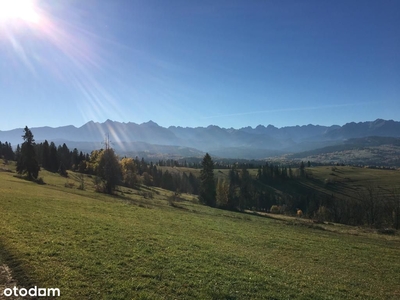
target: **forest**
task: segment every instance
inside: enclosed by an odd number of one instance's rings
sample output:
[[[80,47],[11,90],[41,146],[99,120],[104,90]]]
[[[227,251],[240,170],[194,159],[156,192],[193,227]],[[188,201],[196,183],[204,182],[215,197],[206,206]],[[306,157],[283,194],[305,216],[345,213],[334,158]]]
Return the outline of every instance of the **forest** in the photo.
[[[328,178],[323,182],[312,175],[313,169],[310,161],[305,163],[293,161],[290,165],[282,165],[266,161],[261,165],[255,166],[254,162],[214,163],[211,157],[207,154],[200,163],[184,163],[172,160],[149,162],[143,159],[117,156],[107,142],[104,149],[95,150],[90,153],[84,153],[75,148],[71,151],[65,144],[57,146],[52,142],[35,143],[31,131],[26,126],[23,146],[17,145],[15,153],[8,142],[0,143],[0,154],[5,162],[15,160],[20,174],[25,174],[36,179],[40,168],[68,177],[70,171],[91,176],[96,184],[96,192],[114,193],[119,185],[139,190],[142,185],[150,187],[158,187],[175,192],[176,194],[185,193],[198,195],[201,202],[212,207],[243,212],[250,211],[294,215],[300,210],[303,216],[319,222],[331,222],[352,225],[364,225],[376,228],[400,228],[400,194],[394,189],[386,193],[377,186],[370,185],[354,189],[352,193],[343,194],[334,192],[338,183]],[[221,169],[227,171],[226,177],[220,175]],[[331,166],[333,176],[337,167]],[[81,188],[84,189],[84,181],[82,176]],[[32,167],[35,172],[28,171]],[[30,161],[34,160],[33,167]]]

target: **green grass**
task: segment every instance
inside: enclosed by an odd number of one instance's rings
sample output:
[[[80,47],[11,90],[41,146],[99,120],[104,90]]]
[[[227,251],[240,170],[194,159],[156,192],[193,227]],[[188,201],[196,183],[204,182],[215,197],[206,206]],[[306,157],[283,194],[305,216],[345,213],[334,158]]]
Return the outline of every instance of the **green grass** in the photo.
[[[39,185],[13,177],[12,173],[0,172],[0,261],[9,264],[21,286],[60,287],[62,299],[356,299],[396,299],[400,297],[400,238],[374,235],[351,235],[310,228],[296,223],[208,208],[195,203],[190,195],[186,195],[172,207],[166,200],[170,193],[159,189],[153,189],[154,199],[146,199],[136,190],[123,189],[123,195],[113,197],[94,193],[89,178],[86,179],[86,190],[65,187],[66,179],[50,173],[41,172],[47,185]]]
[[[400,188],[400,170],[391,170],[375,169],[345,166],[322,166],[320,167],[306,168],[307,172],[312,178],[317,180],[317,182],[311,180],[306,183],[308,185],[327,194],[335,194],[353,197],[357,194],[357,191],[368,187],[372,187],[379,190],[382,195],[391,196],[393,192],[399,194]],[[328,184],[325,182],[331,182]]]
[[[157,167],[164,172],[167,171],[173,174],[178,174],[183,175],[181,174],[186,173],[188,176],[191,172],[195,177],[200,177],[201,169],[197,169],[184,167],[173,167],[163,166],[161,167]],[[229,173],[230,169],[214,169],[214,175],[216,179],[220,179],[222,180],[229,181]],[[256,170],[254,170],[256,175]]]

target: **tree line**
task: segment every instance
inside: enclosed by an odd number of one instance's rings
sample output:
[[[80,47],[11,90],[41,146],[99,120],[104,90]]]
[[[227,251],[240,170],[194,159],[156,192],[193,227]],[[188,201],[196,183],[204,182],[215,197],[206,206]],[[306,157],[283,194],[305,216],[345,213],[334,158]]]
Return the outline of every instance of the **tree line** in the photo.
[[[6,143],[2,143],[0,140],[0,157],[8,161],[9,160],[14,160],[15,158],[15,154],[12,148],[11,143],[5,142]]]
[[[297,167],[283,166],[266,162],[264,165],[259,165],[255,176],[250,174],[248,166],[253,166],[245,163],[231,164],[227,177],[216,179],[214,170],[216,166],[220,168],[222,164],[215,164],[207,152],[200,164],[192,166],[201,169],[199,179],[190,172],[172,172],[167,170],[163,171],[160,167],[165,165],[176,166],[176,162],[169,160],[155,164],[146,162],[144,159],[124,157],[120,159],[107,142],[105,149],[95,150],[88,154],[76,149],[70,151],[66,144],[56,147],[53,142],[35,143],[32,132],[25,126],[22,145],[17,147],[15,153],[9,143],[0,143],[0,154],[6,160],[14,159],[17,163],[17,173],[26,175],[30,179],[37,179],[40,168],[53,172],[58,172],[63,176],[68,176],[67,170],[71,170],[85,174],[94,175],[96,190],[107,193],[113,193],[117,185],[121,185],[133,188],[137,188],[141,185],[160,187],[171,191],[196,194],[201,202],[209,206],[238,211],[250,210],[261,211],[272,211],[280,213],[293,214],[299,209],[303,211],[305,216],[322,221],[327,221],[355,225],[367,225],[373,227],[392,226],[400,229],[400,194],[394,191],[389,195],[385,194],[377,187],[371,186],[365,189],[359,189],[354,197],[340,197],[319,192],[305,184],[307,180],[314,180],[308,177],[305,163],[301,161]],[[308,168],[311,162],[307,162]]]
[[[184,172],[183,174],[164,171],[152,163],[154,162],[147,163],[144,159],[123,157],[122,160],[117,156],[112,148],[106,142],[105,149],[93,150],[90,154],[81,152],[76,147],[71,151],[65,143],[57,147],[53,142],[44,141],[36,144],[33,135],[29,128],[25,126],[22,145],[17,144],[15,153],[8,142],[0,143],[0,157],[6,160],[15,160],[17,163],[17,172],[22,175],[26,174],[27,178],[31,180],[37,180],[40,169],[41,168],[51,172],[57,172],[63,176],[68,176],[68,170],[95,176],[96,190],[112,194],[118,184],[128,187],[135,188],[142,184],[149,186],[161,187],[168,190],[186,193],[199,194],[200,184],[200,180],[190,172]],[[167,164],[172,165],[173,161],[169,160]]]
[[[400,229],[400,192],[396,191],[386,192],[379,187],[371,186],[364,188],[359,188],[353,196],[339,196],[318,191],[305,183],[313,179],[309,177],[306,168],[306,164],[302,161],[295,170],[290,167],[275,165],[268,163],[258,168],[255,176],[251,176],[246,166],[238,167],[233,165],[229,171],[228,178],[214,179],[214,165],[211,158],[208,154],[203,158],[201,177],[201,190],[199,198],[204,204],[225,209],[242,211],[247,210],[272,212],[293,215],[300,209],[308,217],[318,222],[333,222],[358,226],[365,225],[376,228],[391,227]],[[311,163],[307,162],[308,168]]]
[[[135,188],[142,184],[149,186],[160,187],[172,191],[178,191],[184,193],[198,194],[200,181],[191,172],[175,173],[166,170],[164,171],[152,162],[148,163],[143,159],[126,157],[118,158],[113,149],[109,147],[104,147],[106,149],[94,150],[82,160],[80,160],[78,166],[72,170],[82,173],[97,176],[107,182],[115,182],[112,186],[121,185],[126,187]],[[109,194],[113,191],[108,188],[105,188]]]

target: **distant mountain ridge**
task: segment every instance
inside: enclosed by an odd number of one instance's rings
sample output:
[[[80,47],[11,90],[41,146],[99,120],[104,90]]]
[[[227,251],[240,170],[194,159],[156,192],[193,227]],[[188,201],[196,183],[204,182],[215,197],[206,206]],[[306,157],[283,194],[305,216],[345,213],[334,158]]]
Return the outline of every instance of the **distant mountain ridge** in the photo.
[[[58,143],[66,143],[70,148],[74,145],[86,145],[84,151],[97,149],[108,134],[114,147],[122,153],[131,153],[137,149],[153,153],[162,153],[178,155],[192,154],[196,156],[201,155],[205,152],[216,153],[219,157],[236,158],[263,158],[280,153],[293,153],[312,150],[319,148],[341,144],[348,139],[372,136],[385,137],[400,137],[400,122],[391,120],[376,119],[378,120],[356,123],[352,122],[341,126],[337,125],[327,126],[314,125],[292,126],[278,128],[272,125],[259,125],[255,128],[245,127],[239,129],[223,128],[214,125],[193,128],[172,126],[165,128],[152,121],[138,124],[132,122],[124,123],[108,120],[103,123],[91,121],[78,128],[72,125],[54,128],[50,127],[43,127],[31,128],[37,142],[46,140]],[[0,141],[7,141],[14,145],[22,143],[22,136],[23,128],[6,131],[0,131]]]

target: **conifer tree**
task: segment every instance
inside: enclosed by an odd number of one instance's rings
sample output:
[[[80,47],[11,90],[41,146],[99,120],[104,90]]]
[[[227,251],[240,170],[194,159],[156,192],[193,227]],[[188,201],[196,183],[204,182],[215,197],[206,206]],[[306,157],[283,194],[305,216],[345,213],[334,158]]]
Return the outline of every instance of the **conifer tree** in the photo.
[[[19,144],[18,144],[16,150],[15,155],[15,159],[18,163],[19,158],[20,160],[21,153],[21,149]]]
[[[229,172],[229,179],[228,200],[228,208],[232,210],[236,210],[238,208],[239,204],[239,198],[236,192],[236,190],[239,186],[240,184],[240,180],[239,175],[235,166],[232,166],[231,170]]]
[[[35,147],[35,142],[32,133],[26,125],[24,131],[24,135],[22,136],[24,141],[21,147],[21,152],[19,158],[17,162],[17,172],[20,174],[27,174],[29,180],[37,179],[40,168],[37,160],[34,145]]]
[[[214,168],[214,164],[210,156],[207,152],[203,159],[202,164],[202,168],[200,178],[201,182],[199,198],[201,202],[210,206],[215,207],[216,205],[216,187],[213,170]]]
[[[59,165],[57,149],[54,143],[55,142],[51,142],[49,148],[49,170],[53,172],[56,172],[58,169]]]
[[[15,156],[11,146],[11,143],[8,143],[7,140],[4,144],[0,142],[0,158],[2,158],[6,161],[10,160],[14,160],[14,156]]]
[[[79,158],[79,154],[77,148],[74,148],[71,155],[71,160],[72,168],[75,170],[77,170],[80,162]]]
[[[251,178],[247,168],[244,167],[241,171],[241,180],[239,196],[239,207],[242,211],[247,206],[250,201],[251,197],[250,192],[251,194]]]
[[[42,167],[47,170],[49,170],[50,166],[50,151],[49,144],[47,140],[45,140],[43,144],[42,157]]]

